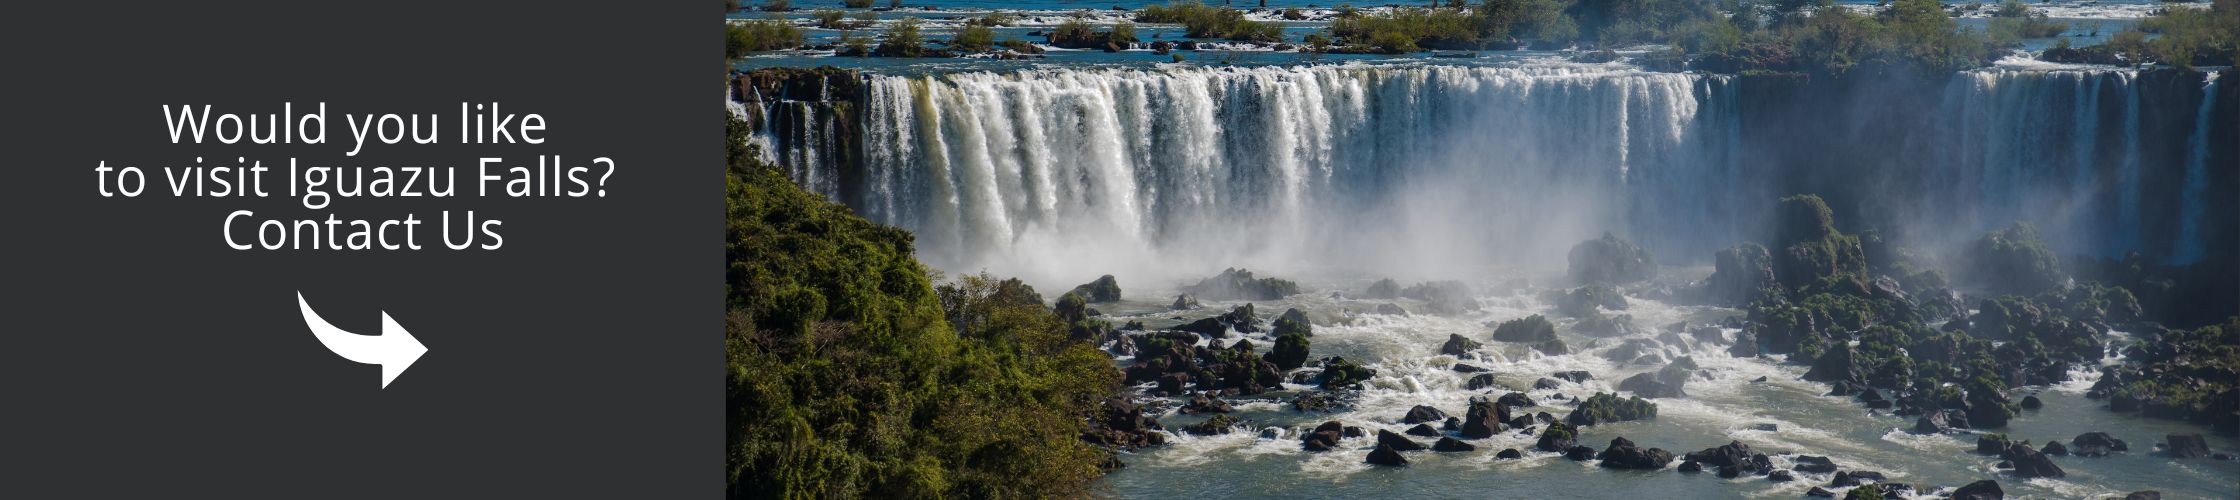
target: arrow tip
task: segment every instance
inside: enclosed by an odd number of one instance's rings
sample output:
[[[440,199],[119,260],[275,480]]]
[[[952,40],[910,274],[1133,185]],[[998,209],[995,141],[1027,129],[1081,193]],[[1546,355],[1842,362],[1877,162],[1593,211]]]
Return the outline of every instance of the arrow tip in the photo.
[[[382,385],[384,389],[398,376],[427,352],[427,348],[384,311],[382,315],[382,329],[383,337],[394,337],[394,350],[392,360],[381,364]]]

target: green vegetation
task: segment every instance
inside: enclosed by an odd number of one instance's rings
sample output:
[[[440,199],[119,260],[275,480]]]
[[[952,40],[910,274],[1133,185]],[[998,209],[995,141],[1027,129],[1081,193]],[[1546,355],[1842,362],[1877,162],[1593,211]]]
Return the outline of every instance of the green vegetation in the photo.
[[[1011,26],[1017,23],[1021,18],[1016,14],[1004,11],[994,11],[980,17],[967,19],[965,25],[972,26],[995,27]]]
[[[873,4],[873,0],[842,0],[843,5],[848,8],[855,9],[861,9],[870,8]]]
[[[1163,6],[1147,6],[1137,11],[1135,18],[1136,22],[1178,24],[1185,28],[1186,36],[1193,38],[1222,38],[1238,41],[1278,42],[1282,40],[1280,26],[1245,19],[1242,11],[1233,8],[1208,6],[1196,0],[1177,0]]]
[[[823,8],[812,11],[812,16],[817,22],[818,27],[824,29],[840,29],[845,27],[847,12],[840,9]]]
[[[1058,318],[1026,284],[974,274],[935,287],[930,272],[911,257],[913,237],[906,231],[862,220],[843,206],[796,187],[781,171],[757,161],[758,153],[746,143],[747,124],[734,116],[727,121],[726,225],[725,452],[728,496],[742,498],[802,498],[877,496],[995,498],[1083,497],[1111,453],[1082,440],[1098,401],[1117,393],[1119,378],[1110,358],[1086,343],[1070,340]]]
[[[1584,401],[1564,418],[1564,422],[1574,426],[1588,426],[1606,423],[1656,418],[1657,405],[1637,396],[1621,399],[1610,393],[1597,393]]]
[[[954,38],[950,43],[951,48],[967,51],[984,51],[992,49],[995,44],[995,33],[990,27],[978,25],[967,25],[958,31]]]
[[[2067,281],[2058,257],[2040,241],[2035,228],[2031,224],[2018,222],[2011,227],[1986,234],[1966,249],[1962,262],[1970,272],[1965,276],[1974,283],[1999,293],[2034,294],[2057,287]]]
[[[2081,48],[2057,47],[2046,51],[2041,57],[2052,61],[2106,64],[2135,64],[2151,62],[2180,67],[2235,65],[2235,53],[2240,51],[2240,0],[2216,0],[2206,9],[2169,4],[2162,11],[2143,19],[2135,26],[2115,34],[2103,44]]]
[[[1988,34],[1992,41],[2000,45],[2018,45],[2022,39],[2057,37],[2069,28],[2069,24],[2049,21],[2044,13],[2034,11],[2017,0],[2006,0],[1994,13],[1994,17],[1990,20]]]
[[[726,23],[725,51],[727,59],[735,59],[753,52],[788,49],[801,46],[804,39],[802,31],[779,17],[774,15],[765,19]]]
[[[1077,15],[1059,25],[1047,34],[1047,40],[1050,45],[1065,48],[1090,49],[1100,49],[1110,52],[1126,49],[1130,45],[1138,41],[1132,23],[1122,22],[1115,25],[1108,31],[1099,32],[1082,16]]]
[[[883,40],[874,51],[877,55],[887,57],[933,57],[941,54],[927,48],[921,30],[921,21],[916,17],[904,17],[890,26]]]
[[[758,9],[767,12],[783,12],[791,9],[790,0],[766,0]]]

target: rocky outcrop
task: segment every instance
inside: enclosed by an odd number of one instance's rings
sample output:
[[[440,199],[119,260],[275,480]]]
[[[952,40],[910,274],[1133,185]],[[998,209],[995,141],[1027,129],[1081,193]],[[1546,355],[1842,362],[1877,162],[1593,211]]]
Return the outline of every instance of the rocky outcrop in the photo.
[[[1202,307],[1200,303],[1196,297],[1186,293],[1178,295],[1170,306],[1170,310],[1192,310]]]
[[[1734,477],[1744,473],[1756,474],[1772,470],[1770,460],[1766,455],[1753,451],[1749,446],[1738,441],[1731,441],[1729,444],[1686,454],[1684,458],[1687,462],[1699,463],[1706,467],[1720,470],[1723,477]]]
[[[1442,437],[1432,446],[1432,450],[1436,452],[1467,452],[1476,450],[1476,446],[1460,440],[1450,437]]]
[[[1481,343],[1472,340],[1464,337],[1458,334],[1450,334],[1449,339],[1441,346],[1440,353],[1443,354],[1457,356],[1462,356],[1483,347]]]
[[[1380,447],[1388,447],[1397,451],[1418,451],[1427,449],[1427,447],[1400,434],[1380,429],[1375,436]]]
[[[1401,289],[1398,283],[1391,279],[1387,278],[1378,280],[1368,287],[1361,298],[1374,299],[1393,299],[1399,297]]]
[[[1105,275],[1091,282],[1080,285],[1073,289],[1070,293],[1079,295],[1089,303],[1108,303],[1120,301],[1122,293],[1113,275]]]
[[[2113,452],[2128,451],[2128,443],[2105,432],[2088,432],[2079,435],[2072,440],[2067,450],[2070,454],[2086,457],[2098,457],[2105,456]]]
[[[1180,409],[1181,413],[1191,415],[1222,413],[1229,413],[1234,411],[1233,405],[1217,397],[1210,397],[1203,392],[1194,396]]]
[[[1979,480],[1960,487],[1953,492],[1951,498],[1955,500],[2003,500],[2004,492],[1995,480]]]
[[[1609,447],[1596,456],[1601,460],[1600,466],[1608,468],[1637,469],[1662,469],[1673,460],[1673,454],[1660,448],[1652,448],[1642,449],[1626,438],[1619,437],[1613,439]]]
[[[1762,289],[1780,286],[1776,279],[1771,255],[1764,247],[1754,243],[1746,243],[1717,252],[1715,256],[1714,272],[1705,282],[1703,294],[1705,299],[1715,304],[1736,304],[1747,302]]]
[[[1423,437],[1439,437],[1443,435],[1438,429],[1433,427],[1428,424],[1417,424],[1403,432],[1408,435]]]
[[[1230,268],[1215,276],[1201,280],[1198,284],[1185,287],[1185,292],[1205,300],[1277,300],[1300,292],[1299,286],[1291,281],[1275,278],[1256,278],[1250,270]]]
[[[1359,384],[1372,378],[1376,375],[1375,371],[1352,362],[1341,357],[1332,357],[1323,359],[1323,370],[1319,377],[1319,385],[1326,390],[1334,390],[1352,388],[1357,388]]]
[[[1837,471],[1838,467],[1828,457],[1818,456],[1800,455],[1795,457],[1792,469],[1799,472],[1816,473],[1832,473]]]
[[[1467,380],[1465,384],[1465,389],[1474,391],[1487,388],[1496,388],[1498,385],[1493,374],[1489,373],[1481,373]]]
[[[1583,318],[1593,316],[1604,310],[1626,310],[1629,306],[1627,300],[1614,288],[1604,285],[1588,285],[1576,288],[1557,298],[1556,303],[1558,312],[1568,316]]]
[[[1656,405],[1637,396],[1621,400],[1616,395],[1605,393],[1597,393],[1583,402],[1564,418],[1567,423],[1577,426],[1588,426],[1604,423],[1655,418],[1657,410]]]
[[[1304,334],[1296,333],[1291,333],[1278,336],[1270,353],[1266,356],[1266,360],[1272,363],[1279,369],[1287,371],[1301,367],[1309,359],[1311,342]],[[1279,323],[1279,327],[1284,323]]]
[[[1525,318],[1503,322],[1496,326],[1492,337],[1494,341],[1525,343],[1532,344],[1534,349],[1551,355],[1568,353],[1568,349],[1556,335],[1553,324],[1541,315],[1533,315]]]
[[[1428,406],[1419,405],[1410,409],[1400,421],[1405,424],[1412,424],[1428,422],[1438,422],[1447,418],[1445,414],[1438,409]]]
[[[1624,284],[1650,279],[1656,275],[1658,267],[1653,257],[1646,250],[1606,232],[1600,238],[1584,241],[1572,247],[1568,255],[1568,276],[1576,283]]]
[[[1409,460],[1392,447],[1388,445],[1380,444],[1366,457],[1366,462],[1370,464],[1388,466],[1409,466]]]
[[[2210,451],[2203,435],[2196,433],[2173,433],[2166,435],[2167,451],[2173,458],[2201,458],[2210,456]]]
[[[1690,371],[1676,363],[1652,373],[1641,373],[1621,381],[1617,389],[1634,393],[1643,398],[1679,398],[1687,396],[1684,390],[1685,383],[1692,375]]]
[[[1110,398],[1101,403],[1096,418],[1091,419],[1089,428],[1082,437],[1092,443],[1116,449],[1134,449],[1165,444],[1166,435],[1158,422],[1144,414],[1140,405],[1122,398]]]
[[[1512,419],[1509,408],[1496,402],[1474,398],[1466,412],[1460,432],[1464,439],[1482,439],[1490,437],[1503,430],[1504,423]]]
[[[1302,445],[1305,450],[1311,452],[1329,451],[1336,448],[1343,437],[1344,427],[1340,421],[1328,421],[1316,427],[1302,438]]]
[[[2026,443],[2016,443],[2010,445],[2003,457],[2013,462],[2015,474],[2023,478],[2046,477],[2065,477],[2065,472],[2053,463],[2051,459],[2037,450],[2033,449]]]
[[[1522,455],[1520,451],[1513,448],[1504,449],[1496,454],[1496,459],[1521,459]]]
[[[1409,316],[1409,312],[1400,306],[1388,303],[1383,303],[1376,306],[1374,310],[1374,314],[1401,316]]]
[[[1205,436],[1225,434],[1233,432],[1235,426],[1239,424],[1241,420],[1226,414],[1218,414],[1213,417],[1200,423],[1184,427],[1184,432],[1194,435]]]

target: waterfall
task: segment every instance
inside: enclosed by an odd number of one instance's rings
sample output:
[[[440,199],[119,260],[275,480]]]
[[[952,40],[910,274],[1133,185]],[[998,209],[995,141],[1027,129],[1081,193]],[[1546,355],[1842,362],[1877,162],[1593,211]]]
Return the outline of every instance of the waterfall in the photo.
[[[804,186],[856,204],[863,215],[916,232],[922,258],[949,270],[989,269],[1030,276],[1071,272],[1078,262],[1195,274],[1229,265],[1338,265],[1358,259],[1402,262],[1544,260],[1603,230],[1704,250],[1732,243],[1740,233],[1716,217],[1733,209],[1707,193],[1735,181],[1735,95],[1724,77],[1653,73],[1613,66],[1555,65],[1518,67],[1311,67],[1035,70],[1021,72],[872,77],[868,87],[861,194],[837,192],[835,165],[788,165]]]
[[[2220,73],[2209,72],[2203,84],[2203,96],[2189,139],[2189,151],[2180,205],[2183,209],[2177,251],[2171,260],[2179,262],[2190,262],[2199,258],[2206,250],[2200,231],[2206,210],[2209,182],[2207,170],[2211,144],[2212,115],[2216,102],[2216,94]]]
[[[2058,252],[2109,255],[2163,248],[2172,259],[2200,254],[2209,187],[2208,158],[2214,99],[2169,94],[2133,69],[1966,71],[1924,95],[1892,100],[1869,91],[1803,84],[1790,95],[1740,92],[1742,77],[1648,72],[1622,65],[1527,63],[1510,65],[1365,64],[1256,67],[1059,68],[865,77],[853,127],[811,103],[754,98],[766,123],[755,139],[800,184],[916,234],[921,259],[944,270],[1019,275],[1039,284],[1069,283],[1107,272],[1162,278],[1200,276],[1231,265],[1442,278],[1469,266],[1558,268],[1569,245],[1607,231],[1642,243],[1668,261],[1699,262],[1719,247],[1764,237],[1763,210],[1790,189],[1852,190],[1851,227],[1913,226],[1917,243],[1951,245],[2016,221],[2034,222]],[[1846,103],[1894,109],[1868,126],[1908,130],[1876,132],[1838,113]],[[2150,103],[2201,102],[2178,123]],[[1768,108],[1814,109],[1803,117],[1745,116]],[[2214,74],[2196,90],[2214,95]],[[2183,138],[2142,130],[2189,130]]]

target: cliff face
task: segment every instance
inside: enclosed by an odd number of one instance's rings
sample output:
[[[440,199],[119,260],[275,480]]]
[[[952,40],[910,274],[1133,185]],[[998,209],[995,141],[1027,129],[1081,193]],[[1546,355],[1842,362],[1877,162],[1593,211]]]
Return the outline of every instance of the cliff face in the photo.
[[[767,68],[731,75],[731,99],[742,106],[746,119],[772,164],[788,167],[788,175],[816,193],[862,193],[858,166],[862,164],[861,130],[863,125],[860,114],[864,101],[864,77],[855,71],[829,67],[811,68]],[[850,206],[860,206],[861,197],[843,196],[837,200]],[[805,169],[798,166],[823,164],[835,167],[828,169]]]

